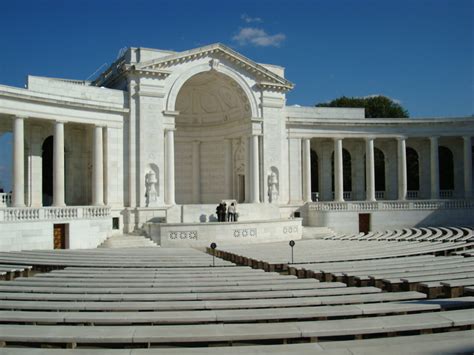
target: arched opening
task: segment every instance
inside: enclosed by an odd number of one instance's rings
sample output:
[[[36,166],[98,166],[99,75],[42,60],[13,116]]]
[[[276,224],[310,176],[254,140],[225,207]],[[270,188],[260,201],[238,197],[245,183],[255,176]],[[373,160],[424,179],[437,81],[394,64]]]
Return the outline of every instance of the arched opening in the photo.
[[[183,84],[176,98],[176,110],[180,113],[176,118],[175,149],[175,183],[176,203],[182,204],[217,203],[224,199],[235,199],[242,200],[246,194],[246,164],[248,153],[246,136],[251,123],[251,108],[248,98],[243,90],[237,82],[224,74],[212,70],[194,75]]]
[[[317,153],[313,150],[311,148],[311,186],[312,200],[314,201],[318,199],[319,199],[319,159]]]
[[[351,155],[347,150],[343,148],[342,152],[343,158],[343,183],[344,199],[349,200],[351,199],[352,187],[352,168]],[[332,176],[332,191],[335,192],[334,177],[335,172],[334,167],[334,151],[331,156]]]
[[[408,190],[407,194],[409,198],[418,198],[418,192],[420,187],[419,182],[419,158],[418,154],[415,149],[410,147],[406,147],[406,159],[407,181],[407,190]]]
[[[440,190],[454,190],[454,164],[453,155],[450,149],[444,146],[439,146],[438,155],[439,153],[439,186]]]
[[[42,145],[42,202],[43,206],[51,206],[53,201],[53,146],[54,148],[53,140],[53,136],[48,136],[44,141]]]
[[[386,185],[385,180],[385,155],[381,150],[374,146],[374,161],[375,183],[375,192],[379,194],[378,198],[384,198],[383,194],[385,193]]]

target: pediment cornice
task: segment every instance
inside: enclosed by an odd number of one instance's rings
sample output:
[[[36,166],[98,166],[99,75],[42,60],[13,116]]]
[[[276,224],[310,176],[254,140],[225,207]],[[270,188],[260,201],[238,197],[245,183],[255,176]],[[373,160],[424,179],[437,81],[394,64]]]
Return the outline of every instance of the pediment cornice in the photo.
[[[178,64],[200,59],[204,57],[217,58],[221,58],[229,61],[240,67],[255,77],[258,84],[261,88],[279,91],[287,91],[293,88],[294,84],[282,77],[272,72],[261,65],[251,60],[237,52],[222,44],[218,43],[207,46],[169,55],[161,58],[148,61],[134,65],[134,71],[141,72],[149,74],[166,75],[167,69]]]

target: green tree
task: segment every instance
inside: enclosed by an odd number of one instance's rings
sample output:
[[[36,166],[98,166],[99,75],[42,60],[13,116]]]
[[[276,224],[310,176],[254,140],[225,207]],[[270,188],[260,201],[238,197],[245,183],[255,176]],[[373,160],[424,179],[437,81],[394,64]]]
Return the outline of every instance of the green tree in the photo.
[[[405,118],[409,117],[408,111],[399,104],[387,97],[383,96],[374,96],[362,98],[342,96],[327,103],[321,103],[314,105],[317,107],[342,107],[365,108],[365,114],[366,118]]]

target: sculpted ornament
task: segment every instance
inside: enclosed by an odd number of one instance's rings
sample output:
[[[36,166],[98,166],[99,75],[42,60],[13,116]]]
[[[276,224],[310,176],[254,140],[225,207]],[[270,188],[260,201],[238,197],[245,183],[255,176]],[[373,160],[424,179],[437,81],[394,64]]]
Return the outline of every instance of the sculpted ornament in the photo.
[[[220,61],[218,59],[214,58],[210,60],[209,64],[211,68],[211,70],[217,70],[220,64]]]
[[[269,174],[268,179],[268,190],[269,202],[272,203],[276,203],[278,200],[278,194],[279,196],[278,187],[278,179],[277,175],[275,171],[273,171]]]
[[[145,175],[146,193],[146,205],[147,207],[151,206],[156,205],[157,201],[157,192],[155,186],[157,182],[156,174],[151,170]]]

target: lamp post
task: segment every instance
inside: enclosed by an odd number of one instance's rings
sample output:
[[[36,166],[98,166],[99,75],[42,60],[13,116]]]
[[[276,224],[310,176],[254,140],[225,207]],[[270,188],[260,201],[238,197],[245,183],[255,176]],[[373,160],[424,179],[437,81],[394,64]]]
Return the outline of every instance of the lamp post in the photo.
[[[213,261],[213,267],[215,267],[215,250],[217,246],[216,243],[214,243],[214,242],[210,244],[210,247],[212,251]]]
[[[294,240],[290,240],[289,245],[291,248],[291,262],[293,265],[294,261],[294,249],[293,249],[295,245],[295,241]]]

